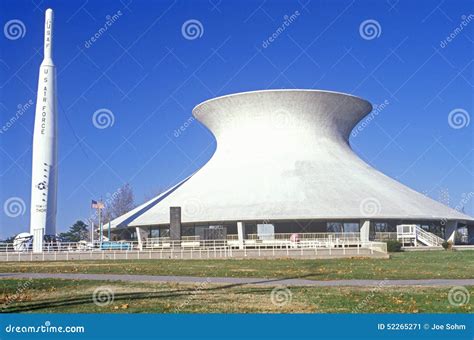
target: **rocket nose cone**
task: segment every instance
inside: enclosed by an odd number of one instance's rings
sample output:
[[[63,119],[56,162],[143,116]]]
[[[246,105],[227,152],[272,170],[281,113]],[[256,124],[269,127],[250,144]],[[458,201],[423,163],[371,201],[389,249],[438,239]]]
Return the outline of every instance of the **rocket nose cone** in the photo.
[[[48,8],[45,13],[47,16],[52,16],[53,14],[53,10],[50,8]]]

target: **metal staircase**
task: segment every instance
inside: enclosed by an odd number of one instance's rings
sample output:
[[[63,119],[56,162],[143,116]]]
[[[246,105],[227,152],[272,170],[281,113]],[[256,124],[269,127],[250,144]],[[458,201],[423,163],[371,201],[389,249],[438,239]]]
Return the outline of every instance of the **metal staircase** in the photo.
[[[397,225],[397,240],[401,242],[403,246],[425,246],[436,247],[441,246],[444,241],[442,238],[432,233],[425,230],[418,225]]]

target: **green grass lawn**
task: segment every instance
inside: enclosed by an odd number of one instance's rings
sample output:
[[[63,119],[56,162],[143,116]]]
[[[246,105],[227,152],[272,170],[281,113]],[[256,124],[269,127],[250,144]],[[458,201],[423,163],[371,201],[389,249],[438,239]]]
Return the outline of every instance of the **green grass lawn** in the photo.
[[[253,259],[245,260],[139,260],[96,261],[42,262],[6,262],[0,263],[0,272],[88,273],[138,274],[159,275],[170,275],[212,277],[251,277],[274,278],[302,278],[316,280],[355,279],[416,279],[439,278],[451,279],[458,278],[474,278],[474,251],[426,251],[424,252],[405,252],[391,254],[391,259],[370,259],[366,258],[303,260],[288,259],[258,260]]]
[[[461,313],[472,313],[473,302],[458,307],[450,305],[447,296],[450,288],[418,287],[380,287],[376,288],[352,287],[292,287],[287,290],[282,290],[284,299],[274,299],[278,304],[272,303],[272,287],[265,287],[233,285],[198,284],[199,285],[182,284],[134,283],[101,281],[46,279],[27,280],[21,279],[2,279],[0,283],[0,295],[0,312],[70,313],[245,313]],[[99,287],[104,291],[112,292],[114,299],[107,304],[100,306],[93,303],[93,293]],[[466,287],[474,297],[474,287]],[[28,287],[20,290],[19,287]]]

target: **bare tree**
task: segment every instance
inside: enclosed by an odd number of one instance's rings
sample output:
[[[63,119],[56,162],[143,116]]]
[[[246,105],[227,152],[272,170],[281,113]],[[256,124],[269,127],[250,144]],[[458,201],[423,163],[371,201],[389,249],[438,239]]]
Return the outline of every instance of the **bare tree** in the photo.
[[[118,192],[118,194],[113,197],[110,205],[108,209],[110,212],[110,218],[114,219],[130,211],[135,207],[133,190],[127,182],[126,184],[122,186]]]
[[[104,203],[105,206],[102,212],[102,223],[107,223],[112,220],[128,212],[136,207],[134,200],[133,190],[130,184],[126,183],[109,197]]]
[[[449,189],[447,188],[441,188],[439,191],[439,196],[438,201],[443,204],[447,206],[450,206],[450,196]]]

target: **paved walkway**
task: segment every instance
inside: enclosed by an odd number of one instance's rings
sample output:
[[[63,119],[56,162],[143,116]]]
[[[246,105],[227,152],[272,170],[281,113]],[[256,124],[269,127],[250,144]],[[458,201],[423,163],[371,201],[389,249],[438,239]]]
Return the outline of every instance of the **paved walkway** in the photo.
[[[173,283],[205,283],[245,285],[246,284],[272,286],[282,285],[289,286],[459,286],[474,285],[474,279],[432,279],[410,280],[340,280],[320,281],[301,279],[276,279],[254,278],[199,277],[183,276],[164,276],[142,275],[106,274],[77,274],[55,273],[0,273],[0,279],[16,278],[33,279],[49,278],[60,279],[91,280],[105,280],[135,282],[150,282]]]

